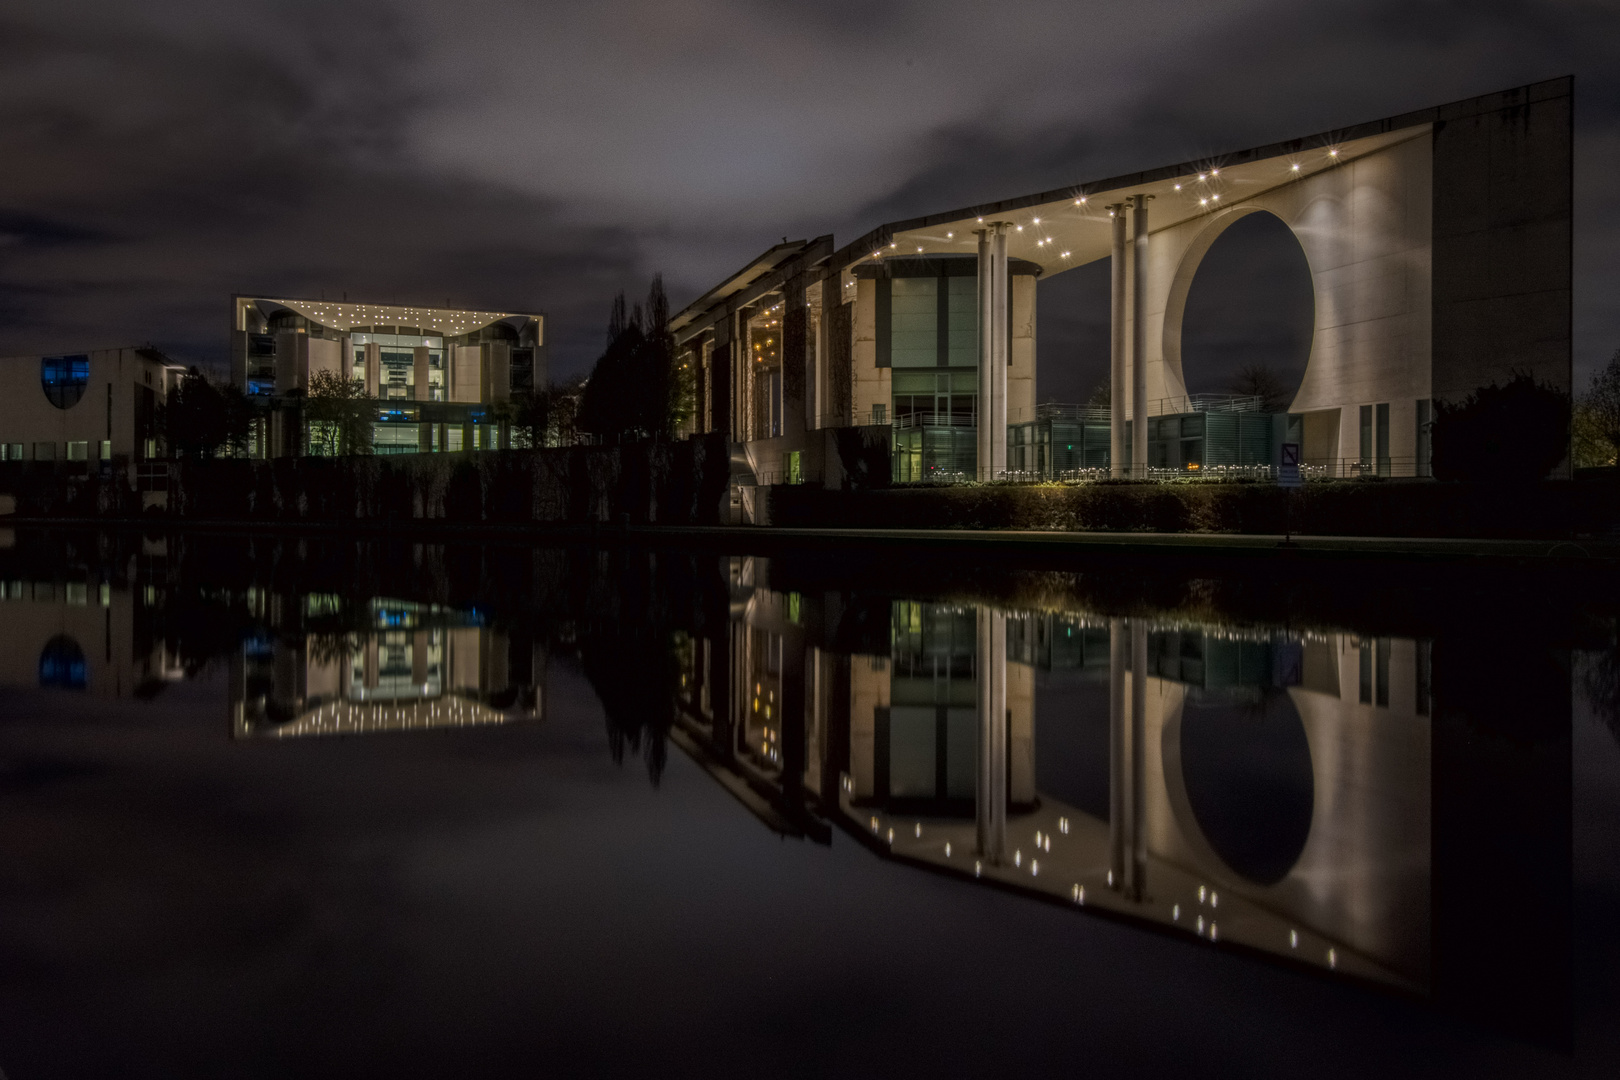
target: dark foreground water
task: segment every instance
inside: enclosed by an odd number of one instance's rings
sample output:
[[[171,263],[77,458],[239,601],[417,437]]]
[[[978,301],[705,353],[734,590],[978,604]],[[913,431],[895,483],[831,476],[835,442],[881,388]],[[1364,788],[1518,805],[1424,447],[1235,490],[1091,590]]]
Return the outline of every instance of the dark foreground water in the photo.
[[[1335,562],[1080,561],[862,548],[741,555],[717,551],[26,532],[0,536],[0,1061],[7,1077],[632,1076],[1613,1076],[1620,1061],[1620,583],[1602,571]]]

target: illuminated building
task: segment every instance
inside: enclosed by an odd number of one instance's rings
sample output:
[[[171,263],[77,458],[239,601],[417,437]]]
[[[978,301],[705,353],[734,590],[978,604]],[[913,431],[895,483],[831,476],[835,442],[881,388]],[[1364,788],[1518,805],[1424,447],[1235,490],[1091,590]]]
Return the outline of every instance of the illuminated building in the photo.
[[[375,600],[369,604],[363,629],[310,629],[344,610],[343,600],[318,594],[303,598],[302,633],[269,633],[246,640],[231,658],[231,712],[233,733],[240,738],[291,738],[485,726],[544,718],[546,653],[542,647],[518,647],[503,634],[483,626],[466,613],[403,601]]]
[[[510,436],[491,407],[548,383],[543,315],[534,314],[237,295],[232,299],[231,380],[262,408],[263,418],[254,436],[253,456],[284,456],[304,453],[306,435],[298,407],[313,378],[323,370],[361,385],[377,406],[372,449],[382,454],[494,449],[509,445]]]
[[[0,358],[0,461],[66,462],[67,468],[81,470],[123,468],[159,456],[157,409],[184,370],[153,349],[129,347],[56,355]]]
[[[829,235],[775,245],[687,306],[672,321],[678,348],[698,373],[698,427],[733,440],[733,514],[755,521],[754,490],[803,480],[841,486],[851,445],[889,443],[897,480],[1056,476],[1086,468],[1135,477],[1230,467],[1276,468],[1285,443],[1297,444],[1305,467],[1321,475],[1427,476],[1433,406],[1525,372],[1556,391],[1571,388],[1572,79],[1563,78],[1264,146],[881,225],[842,247]],[[1245,424],[1230,417],[1254,409],[1189,396],[1181,358],[1182,320],[1194,275],[1211,245],[1233,222],[1261,211],[1279,217],[1300,243],[1315,295],[1313,337],[1302,383],[1283,414]],[[1112,265],[1110,379],[1106,448],[1094,445],[1101,415],[1042,416],[1035,404],[1036,281],[1106,258]],[[858,440],[833,432],[864,428]]]
[[[1170,619],[1120,619],[1073,611],[1009,610],[983,604],[895,600],[850,610],[848,596],[816,600],[770,588],[764,560],[733,559],[731,570],[733,619],[723,638],[695,638],[686,653],[673,741],[768,827],[786,836],[829,842],[829,821],[889,858],[1068,905],[1151,923],[1208,943],[1237,945],[1406,992],[1425,992],[1431,980],[1431,663],[1429,642],[1304,631],[1240,630]],[[1036,717],[1043,681],[1090,687],[1095,707]],[[852,640],[850,614],[866,629]]]

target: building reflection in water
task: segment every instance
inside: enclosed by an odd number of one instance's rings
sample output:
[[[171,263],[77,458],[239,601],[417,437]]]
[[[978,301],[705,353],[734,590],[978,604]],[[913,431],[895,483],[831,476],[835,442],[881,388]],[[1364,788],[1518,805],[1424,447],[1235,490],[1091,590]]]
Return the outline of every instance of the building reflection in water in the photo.
[[[777,832],[826,840],[820,821],[833,821],[891,857],[1079,907],[1095,908],[1407,990],[1426,990],[1430,969],[1430,735],[1427,643],[1415,640],[1234,629],[1152,619],[1009,610],[981,604],[888,600],[864,607],[837,593],[816,598],[764,588],[762,560],[730,560],[732,619],[725,638],[687,641],[674,740]],[[1095,687],[1070,714],[1036,707],[1041,679]],[[1106,724],[1107,742],[1066,737],[1065,728]]]
[[[344,600],[336,595],[311,594],[292,600],[250,593],[248,602],[284,629],[248,637],[230,659],[232,728],[235,737],[289,738],[493,725],[543,718],[546,654],[543,646],[522,647],[504,634],[479,624],[477,614],[399,600],[375,599],[364,604],[359,628],[288,633],[284,606],[288,601],[300,605],[298,624],[353,623]]]
[[[146,696],[220,658],[229,669],[229,731],[239,740],[495,726],[545,717],[550,650],[574,653],[601,698],[611,740],[645,742],[651,766],[673,742],[772,831],[826,845],[839,828],[882,856],[1078,909],[1106,912],[1210,943],[1248,947],[1316,970],[1422,995],[1495,1026],[1559,1043],[1568,1037],[1570,943],[1570,676],[1568,648],[1546,634],[1514,637],[1488,620],[1448,620],[1430,640],[1226,623],[1200,606],[1134,608],[1132,596],[1102,612],[1058,588],[1056,602],[1012,602],[970,593],[922,598],[879,586],[814,585],[816,564],[780,562],[738,557],[582,558],[537,549],[509,580],[528,583],[492,621],[471,606],[442,604],[429,577],[412,600],[196,583],[158,562],[111,587],[79,568],[36,581],[9,571],[0,585],[0,684],[111,697]]]
[[[103,698],[149,697],[187,674],[183,666],[160,637],[153,634],[135,593],[90,580],[0,580],[0,686],[16,688],[39,687],[85,692]]]

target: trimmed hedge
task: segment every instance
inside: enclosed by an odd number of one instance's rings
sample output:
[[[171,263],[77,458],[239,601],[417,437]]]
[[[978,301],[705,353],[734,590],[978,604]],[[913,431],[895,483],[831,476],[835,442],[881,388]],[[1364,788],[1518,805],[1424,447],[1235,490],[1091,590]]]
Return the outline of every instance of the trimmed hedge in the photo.
[[[1373,481],[1313,482],[1291,493],[1266,483],[1237,481],[1172,482],[1106,481],[1086,484],[912,486],[863,491],[834,491],[806,485],[772,487],[769,496],[769,520],[776,526],[895,528],[960,528],[1138,532],[1281,533],[1289,529],[1306,535],[1539,538],[1605,534],[1616,528],[1620,488],[1612,484],[1556,481],[1520,485]]]

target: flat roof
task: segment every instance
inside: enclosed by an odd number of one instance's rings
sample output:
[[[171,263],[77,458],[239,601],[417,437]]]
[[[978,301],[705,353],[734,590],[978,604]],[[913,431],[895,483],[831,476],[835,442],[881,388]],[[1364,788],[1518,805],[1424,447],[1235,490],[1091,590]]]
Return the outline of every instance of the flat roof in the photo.
[[[327,327],[347,331],[357,326],[406,325],[448,336],[456,336],[472,332],[502,320],[525,319],[544,324],[540,313],[492,311],[472,309],[276,297],[256,294],[235,294],[233,298],[233,329],[246,330],[245,312],[254,305],[267,317],[279,309],[289,310]]]

